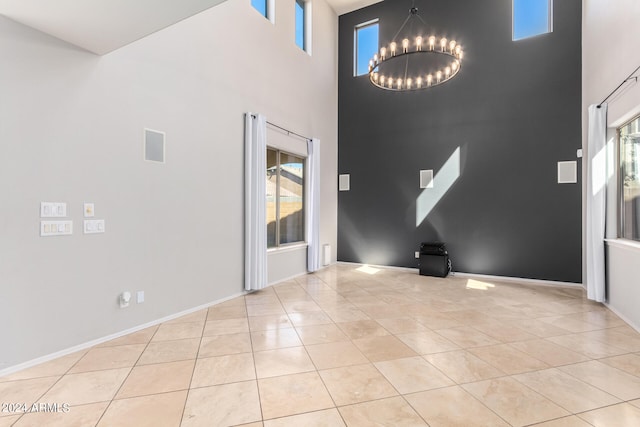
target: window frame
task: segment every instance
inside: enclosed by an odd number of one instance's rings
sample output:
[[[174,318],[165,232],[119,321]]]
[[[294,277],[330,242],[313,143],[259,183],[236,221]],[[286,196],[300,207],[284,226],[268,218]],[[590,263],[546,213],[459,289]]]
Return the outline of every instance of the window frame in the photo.
[[[312,4],[311,0],[295,0],[294,5],[294,41],[296,46],[310,55],[311,55],[312,37]],[[302,26],[302,46],[299,45],[297,40],[298,32],[298,26],[299,22]],[[297,7],[300,6],[302,10],[302,20],[300,23],[298,20]]]
[[[306,219],[307,201],[307,156],[281,149],[275,146],[267,145],[266,149],[276,152],[276,193],[274,197],[276,210],[275,217],[275,246],[268,246],[269,238],[267,229],[267,250],[270,251],[307,244],[307,223]],[[292,242],[280,243],[280,223],[281,219],[280,214],[280,178],[281,154],[287,155],[302,159],[302,165],[303,169],[302,174],[303,181],[302,188],[302,239]],[[265,223],[265,227],[268,227],[268,223]]]
[[[374,19],[361,23],[355,26],[354,27],[353,37],[354,41],[353,62],[353,76],[358,77],[368,75],[368,71],[362,74],[358,74],[358,31],[371,26],[376,25],[378,26],[378,45],[376,49],[376,53],[379,49],[379,18],[374,18]],[[368,68],[368,61],[367,66]]]
[[[553,32],[553,12],[554,0],[547,0],[548,10],[548,14],[547,18],[548,22],[547,29],[545,32],[538,33],[518,38],[515,37],[516,20],[515,13],[515,2],[519,0],[512,0],[512,41],[517,41],[524,40],[543,35],[548,34]]]
[[[265,12],[263,13],[253,4],[253,0],[250,0],[251,7],[261,15],[272,23],[275,24],[275,0],[264,0],[265,4]]]
[[[625,213],[624,183],[623,181],[625,176],[624,172],[625,158],[623,151],[624,149],[621,138],[623,129],[636,121],[640,121],[640,115],[636,115],[616,129],[616,136],[617,148],[616,152],[617,178],[616,182],[617,188],[617,207],[618,211],[617,220],[617,234],[618,238],[629,242],[640,243],[640,238],[636,239],[625,236],[625,222],[626,218]],[[637,156],[638,167],[640,170],[640,152]]]

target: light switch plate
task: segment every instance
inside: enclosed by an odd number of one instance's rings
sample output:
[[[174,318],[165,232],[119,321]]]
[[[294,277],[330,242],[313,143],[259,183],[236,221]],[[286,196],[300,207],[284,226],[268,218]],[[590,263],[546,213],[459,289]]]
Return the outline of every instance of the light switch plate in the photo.
[[[67,217],[67,204],[62,202],[41,202],[40,207],[40,215],[42,218],[55,217]]]
[[[84,234],[90,234],[105,233],[105,219],[97,219],[95,220],[84,220]]]
[[[350,175],[348,174],[340,174],[339,177],[339,191],[349,191],[350,189]]]
[[[43,237],[69,235],[73,235],[73,222],[69,220],[65,221],[40,221],[40,236]]]
[[[433,170],[420,170],[420,187],[421,189],[428,188],[433,188]]]

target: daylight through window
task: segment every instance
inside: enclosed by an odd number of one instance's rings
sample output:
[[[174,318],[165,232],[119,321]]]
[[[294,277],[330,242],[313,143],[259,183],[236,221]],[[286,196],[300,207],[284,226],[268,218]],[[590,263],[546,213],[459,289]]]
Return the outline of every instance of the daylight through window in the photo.
[[[272,148],[267,148],[266,178],[267,247],[272,248],[292,243],[305,241],[304,214],[304,193],[305,159],[301,157],[280,151]]]
[[[552,31],[552,20],[553,0],[512,0],[513,10],[512,22],[513,30],[513,40],[518,40],[542,34],[548,33]]]

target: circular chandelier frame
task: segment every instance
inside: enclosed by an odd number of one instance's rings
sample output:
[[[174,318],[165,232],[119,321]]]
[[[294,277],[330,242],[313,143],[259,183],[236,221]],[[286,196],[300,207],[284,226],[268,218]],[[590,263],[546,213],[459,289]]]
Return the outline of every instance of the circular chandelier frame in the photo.
[[[398,44],[395,40],[406,25],[413,18],[417,18],[426,25],[418,14],[418,10],[414,5],[410,10],[409,15],[388,46],[383,46],[369,62],[369,78],[371,83],[381,89],[399,92],[421,90],[440,85],[450,80],[458,74],[462,67],[463,51],[460,45],[454,40],[448,40],[444,37],[431,36],[427,37],[416,36],[412,44],[408,38],[403,39],[400,45],[401,50],[398,52]],[[415,73],[409,76],[409,58],[413,55],[435,55],[447,57],[450,61],[447,65],[440,69],[424,74]],[[404,74],[400,77],[386,76],[380,72],[380,65],[393,61],[400,61],[403,57],[406,61]]]

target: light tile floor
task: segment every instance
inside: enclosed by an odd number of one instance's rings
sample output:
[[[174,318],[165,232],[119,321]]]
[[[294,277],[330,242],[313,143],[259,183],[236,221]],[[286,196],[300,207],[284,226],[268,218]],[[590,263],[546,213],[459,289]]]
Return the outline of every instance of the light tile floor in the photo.
[[[284,426],[482,426],[611,427],[640,426],[640,335],[603,306],[586,300],[581,289],[545,287],[453,277],[438,279],[398,270],[359,269],[357,265],[336,265],[274,286],[44,364],[0,378],[0,402],[8,403],[70,404],[69,412],[0,412],[0,427],[13,426],[115,427]]]

